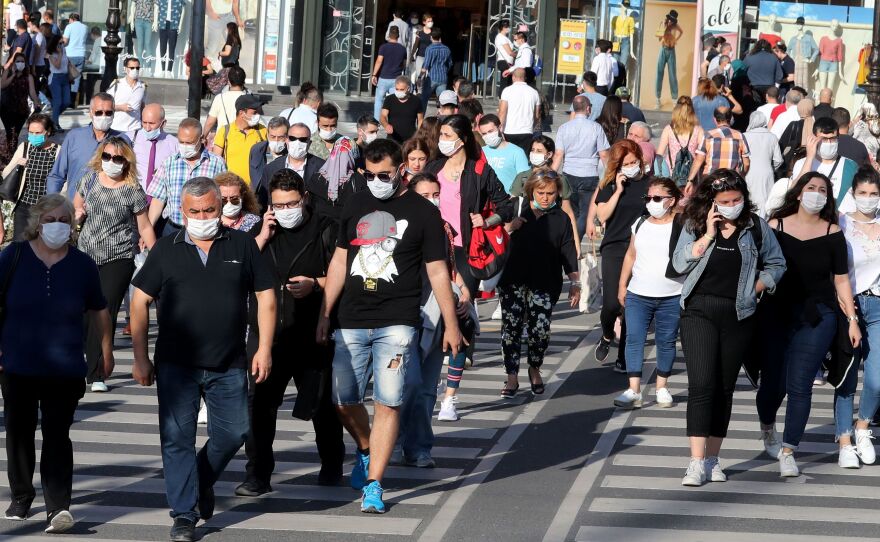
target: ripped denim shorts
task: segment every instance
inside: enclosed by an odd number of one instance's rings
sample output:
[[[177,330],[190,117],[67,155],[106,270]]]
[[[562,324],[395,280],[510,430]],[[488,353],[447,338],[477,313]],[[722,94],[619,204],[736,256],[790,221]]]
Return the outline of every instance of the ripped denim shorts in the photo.
[[[402,405],[404,394],[404,386],[406,370],[414,351],[418,347],[416,327],[399,325],[373,329],[339,329],[334,332],[335,352],[333,363],[332,394],[334,405],[351,405],[364,403],[367,386],[371,376],[374,378],[373,393],[373,400],[386,406],[395,407]]]

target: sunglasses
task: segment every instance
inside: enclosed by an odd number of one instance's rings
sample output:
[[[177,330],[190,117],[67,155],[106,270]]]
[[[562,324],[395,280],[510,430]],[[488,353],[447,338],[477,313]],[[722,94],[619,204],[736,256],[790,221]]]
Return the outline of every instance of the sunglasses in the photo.
[[[672,196],[654,196],[644,195],[642,197],[645,202],[654,201],[652,202],[658,203],[663,201],[666,199],[672,199]]]
[[[719,192],[729,190],[742,190],[742,185],[741,180],[735,177],[729,178],[725,177],[721,177],[712,181],[711,186],[712,189]]]
[[[123,165],[128,163],[127,159],[122,155],[111,155],[106,152],[102,152],[101,157],[102,161],[107,162],[111,161],[115,164],[119,165]]]
[[[296,141],[300,142],[307,143],[310,141],[310,137],[304,137],[288,136],[288,140],[291,142]]]
[[[97,110],[92,113],[93,116],[98,117],[108,116],[109,117],[114,115],[114,111],[112,110]]]
[[[233,205],[237,205],[241,202],[241,198],[238,196],[234,196],[232,197],[221,197],[221,202],[224,204],[228,203],[232,203]]]
[[[384,182],[390,182],[395,178],[396,174],[382,173],[374,174],[366,170],[363,175],[367,181],[378,180]]]
[[[535,173],[534,176],[538,178],[545,178],[558,179],[559,175],[556,171],[552,170],[547,171],[540,171]]]

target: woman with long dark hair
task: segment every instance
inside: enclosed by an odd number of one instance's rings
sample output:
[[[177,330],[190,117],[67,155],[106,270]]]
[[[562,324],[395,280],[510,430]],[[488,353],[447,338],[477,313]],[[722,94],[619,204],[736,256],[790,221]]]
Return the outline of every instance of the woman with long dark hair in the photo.
[[[600,180],[596,199],[598,220],[605,225],[605,233],[600,246],[603,282],[610,285],[618,284],[632,233],[631,227],[638,217],[646,213],[644,198],[648,190],[648,183],[643,174],[641,146],[631,140],[623,139],[611,146],[604,177]],[[618,299],[616,288],[611,287],[603,289],[603,302],[600,317],[603,334],[594,350],[595,360],[605,362],[614,336],[615,321],[622,315],[622,307]],[[622,320],[619,340],[618,357],[613,370],[620,373],[626,373],[626,321]]]
[[[803,174],[786,193],[782,205],[772,213],[769,222],[781,247],[788,269],[771,301],[775,316],[768,320],[776,329],[763,331],[776,339],[766,345],[767,350],[756,400],[765,450],[779,461],[780,477],[796,477],[800,473],[793,455],[801,440],[810,414],[813,380],[837,334],[839,317],[848,319],[848,335],[854,348],[862,338],[854,305],[848,270],[847,242],[839,226],[831,179],[814,171]],[[839,466],[859,468],[859,461],[854,449],[840,448]],[[775,429],[776,413],[787,394],[784,434],[781,441]]]
[[[21,129],[30,113],[29,98],[36,104],[41,103],[36,93],[34,79],[27,67],[27,63],[24,55],[20,53],[14,56],[12,68],[0,71],[0,94],[2,94],[2,107],[0,107],[0,119],[3,123],[7,139],[6,144],[6,149],[12,149],[16,147]]]
[[[436,147],[432,148],[428,140],[423,138],[413,137],[406,141],[402,148],[402,153],[404,164],[403,181],[408,184],[414,176],[422,172],[429,161],[435,158],[434,153]]]
[[[424,139],[427,143],[431,151],[429,154],[431,160],[440,155],[437,146],[440,136],[440,119],[434,115],[423,119],[421,126],[420,124],[412,138]]]
[[[736,381],[755,328],[755,312],[759,295],[764,291],[773,292],[785,271],[785,261],[778,243],[767,224],[755,214],[744,179],[735,170],[721,169],[703,178],[685,209],[686,221],[673,254],[673,267],[676,272],[685,275],[681,296],[681,339],[688,375],[687,431],[692,456],[681,485],[700,486],[708,479],[722,483],[726,478],[718,459],[721,446],[728,430]]]
[[[622,102],[620,98],[616,96],[608,96],[605,101],[601,112],[597,120],[603,130],[610,145],[612,145],[617,141],[626,138],[626,125],[622,121]]]
[[[240,53],[242,44],[239,32],[238,25],[234,22],[227,23],[227,37],[224,45],[218,56],[220,57],[222,68],[228,68],[238,66]]]

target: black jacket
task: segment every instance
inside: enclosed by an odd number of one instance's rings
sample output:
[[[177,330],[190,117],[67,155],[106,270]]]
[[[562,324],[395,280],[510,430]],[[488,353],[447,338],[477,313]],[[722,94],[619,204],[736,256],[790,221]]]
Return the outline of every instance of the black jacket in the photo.
[[[286,167],[287,154],[283,154],[268,164],[265,163],[265,155],[266,147],[259,153],[255,156],[259,146],[265,143],[256,144],[252,149],[250,158],[251,168],[251,187],[263,209],[267,208],[270,200],[269,187],[272,177],[275,173]],[[304,181],[308,181],[312,177],[317,175],[319,170],[323,167],[325,160],[308,153],[304,173]],[[261,173],[259,177],[254,177],[254,170],[255,160],[262,160]]]
[[[471,159],[467,160],[460,180],[461,186],[461,217],[460,226],[463,246],[466,251],[470,244],[472,228],[470,214],[482,212],[488,201],[492,201],[496,207],[495,212],[506,223],[511,221],[514,217],[515,209],[511,199],[491,167],[486,161],[485,156],[481,156],[479,160],[475,161]],[[443,168],[448,158],[444,157],[429,163],[425,166],[425,172],[437,175]]]
[[[366,179],[359,173],[354,171],[348,181],[340,187],[335,202],[328,197],[328,182],[322,175],[316,174],[308,177],[305,181],[306,190],[309,195],[310,203],[314,208],[317,217],[331,219],[331,223],[327,229],[326,240],[329,246],[335,246],[337,239],[342,210],[346,202],[353,194],[367,189]]]

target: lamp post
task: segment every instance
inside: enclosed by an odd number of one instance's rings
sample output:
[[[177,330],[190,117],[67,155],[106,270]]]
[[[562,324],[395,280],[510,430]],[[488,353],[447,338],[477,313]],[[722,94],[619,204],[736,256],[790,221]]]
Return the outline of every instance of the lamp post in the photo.
[[[206,0],[193,0],[190,48],[190,69],[188,81],[188,101],[187,106],[188,116],[197,119],[201,117],[201,101],[203,92],[202,83],[202,66],[204,55],[204,44]]]
[[[872,41],[872,47],[869,59],[869,71],[866,82],[862,86],[866,91],[869,103],[870,102],[880,109],[880,9],[874,8],[874,15]]]
[[[107,89],[117,77],[117,65],[119,54],[123,51],[119,45],[121,41],[118,32],[121,22],[119,0],[110,0],[106,22],[107,34],[104,39],[105,45],[101,48],[104,54],[105,60],[105,68],[100,87],[101,91],[106,91]]]

